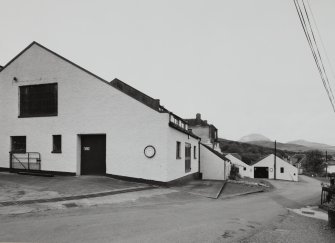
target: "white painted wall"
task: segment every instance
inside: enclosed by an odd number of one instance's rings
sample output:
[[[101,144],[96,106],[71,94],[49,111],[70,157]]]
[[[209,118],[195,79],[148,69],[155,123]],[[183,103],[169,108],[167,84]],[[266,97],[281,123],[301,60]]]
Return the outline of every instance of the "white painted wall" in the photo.
[[[78,134],[106,134],[106,172],[110,174],[167,182],[185,175],[181,166],[176,167],[176,161],[171,161],[171,152],[175,157],[175,142],[178,138],[182,142],[191,141],[192,145],[198,142],[195,138],[188,139],[186,135],[176,131],[168,126],[169,119],[168,114],[155,111],[98,79],[35,44],[31,47],[5,69],[0,74],[0,167],[9,168],[10,136],[17,136],[21,135],[27,137],[27,151],[41,152],[42,158],[42,170],[70,172],[80,172],[78,153]],[[19,113],[18,106],[18,86],[35,84],[52,83],[58,83],[58,116],[52,117],[18,118]],[[62,154],[51,153],[52,147],[52,134],[62,134]],[[149,160],[144,154],[144,148],[148,145],[153,145],[156,149],[156,156]],[[196,171],[197,167],[195,160],[192,171]],[[18,82],[13,82],[13,77],[17,77]]]
[[[168,175],[167,176],[169,181],[194,173],[199,172],[199,141],[192,137],[178,131],[172,128],[168,128],[168,142],[166,146],[167,152],[167,171]],[[191,171],[186,173],[185,172],[185,143],[191,143]],[[181,142],[181,152],[180,150],[181,158],[179,159],[176,158],[176,143],[177,141]],[[194,147],[196,147],[196,157],[194,157]]]
[[[209,136],[209,127],[203,127],[198,125],[196,126],[189,127],[191,128],[193,133],[199,137],[201,138],[201,142],[205,144],[211,144],[211,142]]]
[[[242,177],[246,177],[253,178],[253,168],[237,158],[230,154],[229,154],[224,157],[228,158],[232,163],[232,164],[239,168],[239,173],[241,176]]]
[[[328,165],[327,172],[328,173],[335,173],[335,165]]]
[[[200,145],[200,163],[201,163],[200,167],[200,171],[202,174],[202,178],[204,179],[219,180],[223,180],[227,179],[226,168],[225,169],[227,163],[222,159],[202,145]]]
[[[294,181],[298,181],[298,169],[294,166],[288,163],[278,157],[276,157],[276,179],[283,180]],[[274,179],[274,155],[272,154],[258,162],[252,166],[254,170],[254,167],[268,167],[269,169],[269,179]],[[280,173],[280,169],[282,166],[284,169],[284,173]]]

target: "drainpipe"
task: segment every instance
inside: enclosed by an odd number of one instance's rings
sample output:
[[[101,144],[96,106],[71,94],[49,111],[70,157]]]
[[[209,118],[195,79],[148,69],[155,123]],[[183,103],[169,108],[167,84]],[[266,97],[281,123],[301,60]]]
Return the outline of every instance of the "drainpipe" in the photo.
[[[274,159],[274,180],[276,180],[276,139],[275,141],[275,148],[274,149],[275,153],[274,156],[275,154]]]
[[[200,156],[200,148],[201,144],[199,139],[198,142],[198,168],[199,178],[201,174],[200,165],[201,167],[200,159],[201,161]],[[202,175],[201,178],[202,180]]]

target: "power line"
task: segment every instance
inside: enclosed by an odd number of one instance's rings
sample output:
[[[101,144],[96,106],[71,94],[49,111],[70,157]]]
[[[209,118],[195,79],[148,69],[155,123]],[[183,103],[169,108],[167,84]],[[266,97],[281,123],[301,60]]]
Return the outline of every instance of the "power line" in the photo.
[[[323,48],[328,64],[329,67],[331,71],[331,73],[333,77],[334,80],[335,78],[335,73],[333,69],[331,64],[330,59],[327,53],[327,50],[321,37],[321,35],[315,18],[311,7],[310,5],[310,1],[308,0],[307,0],[307,4],[312,17],[313,23],[314,21],[314,25],[316,28],[317,34],[320,40],[322,48]]]
[[[334,97],[329,81],[327,73],[325,69],[325,67],[319,50],[317,42],[315,38],[314,32],[311,24],[307,10],[305,5],[304,0],[302,0],[303,5],[307,18],[311,31],[314,42],[316,46],[317,51],[321,64],[321,65],[323,69],[324,74],[326,78],[327,83],[330,91],[330,93],[332,96],[333,101],[334,101]]]
[[[302,9],[298,0],[294,0],[294,3],[304,32],[312,53],[315,62],[321,78],[323,84],[326,91],[331,104],[334,111],[335,113],[335,101],[334,97],[325,68],[322,59],[317,43],[315,37],[313,30],[313,27],[310,22],[307,10],[304,3],[304,0],[302,0],[303,6],[305,11],[302,11]],[[305,12],[306,17],[304,16],[304,12]]]

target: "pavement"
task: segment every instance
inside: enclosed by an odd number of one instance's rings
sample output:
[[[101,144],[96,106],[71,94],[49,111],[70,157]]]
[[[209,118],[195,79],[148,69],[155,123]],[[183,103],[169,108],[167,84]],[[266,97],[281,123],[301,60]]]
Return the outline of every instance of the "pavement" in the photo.
[[[202,196],[204,197],[217,199],[220,195],[226,183],[226,181],[201,180],[192,180],[180,185],[172,187],[170,188],[179,191],[183,191],[192,194]]]
[[[56,198],[62,198],[83,195],[91,195],[99,193],[105,193],[137,188],[139,189],[148,187],[148,184],[137,183],[124,181],[102,176],[82,176],[78,177],[70,176],[41,177],[39,176],[23,175],[12,173],[0,172],[0,206],[2,202],[24,201]]]
[[[168,188],[159,188],[150,190],[133,192],[98,198],[75,200],[72,205],[64,206],[65,202],[45,203],[40,205],[58,204],[63,210],[50,210],[8,215],[0,215],[0,241],[51,242],[204,242],[242,242],[247,239],[256,240],[251,242],[281,242],[276,240],[287,240],[284,242],[303,242],[299,239],[312,239],[316,242],[328,242],[323,237],[323,226],[326,222],[311,218],[303,217],[292,212],[287,208],[298,209],[310,205],[318,205],[320,198],[320,182],[310,178],[302,176],[300,182],[270,181],[276,189],[269,192],[248,195],[240,197],[213,199]],[[293,238],[283,238],[288,231],[290,227],[304,235],[300,238],[293,231],[286,235]],[[82,206],[95,200],[99,204],[102,198],[106,203],[88,207]],[[264,238],[271,231],[280,238]],[[318,232],[308,229],[308,225],[315,227]],[[330,240],[334,240],[333,235],[329,234]],[[286,225],[279,225],[282,221]]]

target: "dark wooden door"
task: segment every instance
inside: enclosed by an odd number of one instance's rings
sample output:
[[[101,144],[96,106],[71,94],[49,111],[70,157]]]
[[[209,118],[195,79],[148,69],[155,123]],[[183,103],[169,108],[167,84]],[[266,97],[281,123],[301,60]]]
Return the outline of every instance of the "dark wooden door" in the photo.
[[[187,143],[185,145],[185,171],[186,173],[190,171],[191,171],[191,144]]]
[[[106,174],[106,135],[82,135],[81,138],[81,175],[101,175]]]
[[[269,178],[269,171],[268,167],[254,167],[254,178]]]

